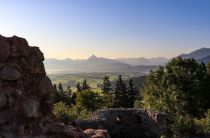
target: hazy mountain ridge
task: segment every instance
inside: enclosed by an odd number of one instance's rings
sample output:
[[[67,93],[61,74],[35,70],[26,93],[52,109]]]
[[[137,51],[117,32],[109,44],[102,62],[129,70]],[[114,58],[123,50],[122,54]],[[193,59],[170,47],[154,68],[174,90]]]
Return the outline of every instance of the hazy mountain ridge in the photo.
[[[179,55],[180,57],[185,58],[192,58],[196,59],[199,63],[203,63],[202,62],[206,64],[210,62],[210,48],[201,48],[199,49],[194,51],[188,54],[183,54]]]
[[[144,74],[148,73],[149,71],[157,68],[157,66],[161,65],[165,65],[170,59],[164,58],[165,57],[149,58],[151,59],[142,57],[138,58],[123,58],[111,59],[100,57],[98,57],[94,55],[93,55],[86,59],[76,59],[74,60],[69,58],[62,60],[51,58],[47,58],[44,63],[45,63],[45,66],[48,73],[60,73],[85,72],[140,72]],[[196,50],[188,54],[184,54],[178,55],[184,58],[193,58],[197,60],[197,61],[201,63],[202,62],[206,63],[210,62],[210,48],[203,48]]]
[[[166,64],[166,63],[170,60],[164,57],[150,58],[141,57],[139,58],[117,58],[116,60],[120,62],[136,66],[141,65],[155,65],[157,66]]]
[[[210,48],[203,48],[196,50],[188,54],[181,54],[180,57],[185,58],[193,58],[197,60],[199,60],[208,56],[210,56]]]
[[[202,63],[208,64],[210,61],[210,55],[208,56],[207,56],[198,60],[199,63],[204,62]]]
[[[153,69],[155,69],[158,67],[156,66],[144,66],[146,65],[135,66],[128,64],[119,62],[119,61],[113,59],[109,59],[100,57],[95,57],[97,56],[93,55],[86,60],[78,60],[66,59],[62,60],[54,59],[46,59],[45,61],[45,65],[47,72],[54,73],[58,72],[57,73],[61,72],[65,73],[74,72],[141,72],[144,74]]]

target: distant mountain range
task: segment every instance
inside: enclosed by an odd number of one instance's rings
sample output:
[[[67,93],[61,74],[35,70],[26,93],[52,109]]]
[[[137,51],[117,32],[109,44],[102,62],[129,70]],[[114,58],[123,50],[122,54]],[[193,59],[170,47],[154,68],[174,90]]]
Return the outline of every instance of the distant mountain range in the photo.
[[[87,59],[83,60],[75,60],[67,58],[67,59],[62,60],[50,58],[48,58],[44,61],[45,67],[48,73],[64,73],[85,72],[136,72],[140,73],[145,74],[152,70],[156,69],[159,65],[164,65],[171,59],[163,58],[165,57],[149,58],[151,59],[142,57],[138,58],[124,58],[110,59],[101,57],[97,57],[93,55]],[[198,62],[202,62],[206,63],[210,62],[210,48],[202,48],[188,54],[184,54],[178,55],[184,58],[193,58],[197,60]]]
[[[131,64],[122,63],[116,60],[98,57],[97,57],[94,55],[93,55],[86,60],[78,60],[66,59],[62,60],[54,59],[46,59],[44,63],[45,65],[45,67],[48,73],[68,73],[89,72],[139,72],[137,73],[142,72],[143,75],[151,70],[152,70],[157,68],[158,67],[153,65],[149,66],[141,65],[137,66],[129,65]]]
[[[169,60],[169,59],[163,57],[151,58],[147,58],[142,57],[138,58],[121,58],[115,59],[118,61],[122,63],[124,63],[136,66],[141,65],[148,65],[146,66],[151,65],[156,65],[154,66],[162,65],[166,64]]]

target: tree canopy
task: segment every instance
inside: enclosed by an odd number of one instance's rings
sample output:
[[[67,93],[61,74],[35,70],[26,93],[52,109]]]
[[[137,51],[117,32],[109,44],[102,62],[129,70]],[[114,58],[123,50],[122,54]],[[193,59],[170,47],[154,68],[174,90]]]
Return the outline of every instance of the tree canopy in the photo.
[[[179,57],[169,62],[165,67],[159,67],[158,71],[153,72],[153,70],[148,76],[143,90],[145,94],[144,98],[147,108],[154,109],[160,111],[172,112],[182,114],[186,113],[193,116],[200,116],[205,112],[207,108],[206,106],[208,102],[208,97],[210,96],[210,92],[207,88],[205,84],[207,80],[207,70],[205,64],[199,64],[193,59],[183,59]]]
[[[169,124],[169,128],[173,131],[172,129],[180,129],[173,132],[178,132],[182,133],[191,132],[193,127],[192,118],[198,117],[199,118],[203,117],[208,108],[210,108],[210,101],[209,103],[210,95],[210,81],[209,76],[207,72],[207,68],[204,63],[198,64],[195,59],[183,59],[180,57],[172,59],[165,67],[159,67],[159,69],[155,71],[151,71],[149,75],[147,76],[146,81],[144,85],[143,91],[144,95],[144,104],[146,108],[158,111],[164,111],[168,114]],[[184,130],[183,127],[186,125],[187,126]]]

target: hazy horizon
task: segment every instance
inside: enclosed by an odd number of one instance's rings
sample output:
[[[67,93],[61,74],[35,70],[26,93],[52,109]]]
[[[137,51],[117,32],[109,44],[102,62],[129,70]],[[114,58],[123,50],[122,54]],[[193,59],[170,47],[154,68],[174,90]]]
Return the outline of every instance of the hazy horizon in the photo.
[[[178,53],[180,54],[173,56],[175,57],[165,57],[161,56],[149,57],[140,57],[142,56],[136,57],[114,57],[116,58],[105,57],[99,56],[101,55],[92,54],[84,58],[69,58],[71,57],[62,58],[48,57],[46,58],[49,59],[54,59],[63,60],[67,59],[78,60],[86,60],[91,57],[94,56],[98,57],[96,58],[100,58],[115,59],[130,59],[134,58],[132,59],[141,58],[149,59],[160,58],[171,59],[178,56],[182,54],[188,54],[197,50],[204,48],[209,48],[207,47],[200,47],[202,48],[192,50],[188,52],[182,53]]]
[[[47,59],[54,59],[63,60],[67,59],[78,60],[86,60],[91,57],[94,56],[98,57],[96,58],[100,58],[115,59],[124,59],[122,58],[128,59],[126,58],[130,59],[135,58],[133,59],[138,58],[152,59],[155,58],[164,58],[169,59],[171,58],[161,57],[153,57],[149,58],[145,57],[118,57],[114,58],[104,57],[97,55],[94,54],[90,55],[88,57],[84,58],[71,58],[67,57],[65,58],[61,58],[47,57]]]
[[[210,47],[210,17],[210,1],[206,0],[199,1],[195,0],[178,0],[174,1],[162,0],[140,0],[116,0],[112,1],[102,0],[48,0],[44,1],[40,0],[33,1],[21,0],[17,1],[13,0],[1,1],[0,10],[0,15],[1,19],[0,26],[0,34],[8,37],[15,35],[26,38],[31,46],[39,46],[47,58],[52,58],[63,59],[67,58],[76,59],[86,59],[94,54],[99,57],[103,57],[112,59],[121,58],[134,58],[143,57],[147,58],[162,57],[171,58],[183,53],[189,53],[203,47]]]

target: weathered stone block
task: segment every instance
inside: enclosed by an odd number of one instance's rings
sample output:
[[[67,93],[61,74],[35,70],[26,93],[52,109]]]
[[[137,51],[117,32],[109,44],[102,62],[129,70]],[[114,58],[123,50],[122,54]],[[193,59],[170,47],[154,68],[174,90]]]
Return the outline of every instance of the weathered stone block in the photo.
[[[27,100],[23,102],[23,108],[28,118],[34,117],[35,118],[39,116],[38,113],[39,115],[39,109],[38,111],[39,106],[39,102],[37,100],[33,99],[27,99]]]
[[[44,66],[45,65],[41,62],[42,63],[32,63],[31,67],[31,71],[29,71],[33,74],[37,74],[44,75],[46,74]]]
[[[51,80],[46,76],[42,78],[40,82],[40,90],[41,94],[44,94],[42,95],[49,93],[51,93],[55,91],[53,87],[52,86]]]
[[[19,70],[14,67],[9,66],[5,66],[0,72],[0,78],[4,80],[11,81],[15,81],[21,78],[22,76],[22,75]]]
[[[2,92],[0,92],[0,111],[2,107],[6,104],[7,100],[7,99],[6,95]]]
[[[30,48],[27,41],[23,38],[17,37],[18,36],[14,36],[9,38],[8,39],[8,40],[10,44],[14,51],[12,52],[15,52],[15,55],[19,54],[17,55],[20,56],[29,57],[30,53],[30,51],[29,53]]]
[[[0,39],[0,62],[4,62],[9,56],[11,53],[9,49],[9,46],[5,39]]]
[[[111,138],[107,131],[106,130],[102,130],[98,129],[97,130],[91,129],[87,129],[83,132],[86,133],[88,137],[93,138]]]
[[[9,121],[11,116],[10,112],[7,110],[5,111],[0,111],[0,125],[1,125]],[[1,136],[1,135],[0,134],[0,136]]]
[[[31,62],[37,63],[38,62],[44,61],[44,55],[40,50],[38,47],[31,47],[30,51],[31,55],[30,53],[31,56],[30,57]]]

